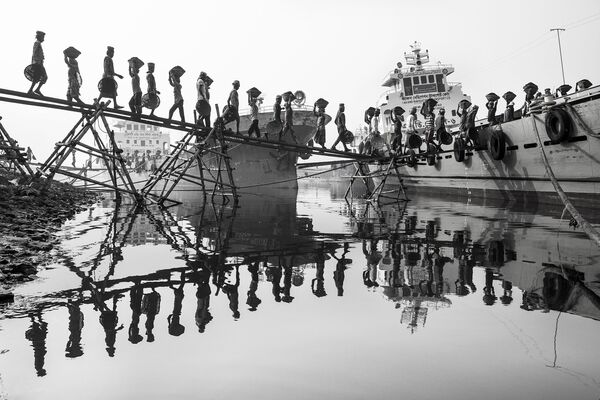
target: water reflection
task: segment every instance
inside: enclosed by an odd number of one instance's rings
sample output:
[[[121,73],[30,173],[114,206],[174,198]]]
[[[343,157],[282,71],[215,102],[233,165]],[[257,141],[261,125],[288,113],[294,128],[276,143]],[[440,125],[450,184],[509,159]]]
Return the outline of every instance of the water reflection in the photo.
[[[226,204],[199,204],[188,202],[176,209],[137,206],[106,200],[96,211],[104,210],[104,219],[90,213],[78,236],[87,237],[102,227],[103,237],[82,246],[79,252],[61,250],[61,262],[79,279],[79,285],[45,293],[4,311],[13,318],[29,318],[29,326],[25,333],[33,351],[35,374],[40,377],[50,374],[46,363],[49,329],[60,329],[45,321],[45,314],[64,308],[68,335],[61,339],[65,358],[80,358],[99,343],[81,340],[86,333],[98,327],[103,333],[105,356],[118,358],[124,346],[142,346],[143,342],[155,345],[170,338],[181,340],[190,335],[206,334],[227,319],[238,322],[258,313],[267,313],[276,303],[295,313],[298,303],[305,304],[312,299],[326,305],[337,299],[350,301],[357,295],[351,279],[357,280],[362,291],[383,298],[397,310],[394,318],[413,335],[426,328],[437,310],[451,310],[460,301],[475,299],[478,306],[488,309],[510,307],[520,313],[557,311],[600,320],[597,252],[582,236],[570,235],[568,248],[561,249],[552,245],[556,239],[555,221],[551,217],[469,204],[468,214],[452,202],[427,209],[427,203],[391,205],[382,208],[366,202],[336,203],[335,217],[343,216],[348,229],[330,233],[325,222],[299,214],[295,196],[291,198],[249,197],[238,209]],[[130,252],[136,249],[151,250],[151,246],[166,248],[174,255],[169,264],[157,267],[149,257],[133,258]],[[226,304],[226,312],[214,304],[222,301]],[[349,285],[355,291],[348,294],[344,287]]]

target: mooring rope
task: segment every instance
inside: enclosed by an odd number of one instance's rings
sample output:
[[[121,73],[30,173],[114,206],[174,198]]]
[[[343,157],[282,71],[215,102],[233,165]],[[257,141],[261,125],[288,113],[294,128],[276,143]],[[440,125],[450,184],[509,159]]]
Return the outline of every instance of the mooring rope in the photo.
[[[535,115],[532,115],[532,122],[535,134],[539,145],[540,151],[547,175],[548,175],[559,197],[569,212],[589,238],[594,241],[596,245],[600,247],[600,234],[578,211],[573,205],[556,178],[550,165],[545,152],[543,143],[541,140],[537,127],[536,120],[542,120]]]

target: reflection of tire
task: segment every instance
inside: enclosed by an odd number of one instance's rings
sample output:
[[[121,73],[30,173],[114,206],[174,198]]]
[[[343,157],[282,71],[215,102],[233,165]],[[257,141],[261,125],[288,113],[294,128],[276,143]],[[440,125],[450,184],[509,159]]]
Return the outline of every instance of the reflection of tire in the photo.
[[[463,162],[465,157],[465,144],[463,139],[461,138],[456,138],[454,142],[454,157],[457,162]]]
[[[437,147],[436,145],[432,143],[428,143],[427,146],[427,155],[426,159],[427,165],[432,166],[436,164],[437,158]]]
[[[417,162],[416,158],[416,154],[414,150],[410,149],[409,149],[407,153],[408,157],[407,158],[407,165],[410,167],[415,167],[415,166]]]
[[[550,110],[546,116],[545,122],[546,132],[551,141],[557,143],[563,141],[569,134],[572,128],[571,120],[568,114],[564,109],[559,108],[555,108]]]
[[[488,147],[491,155],[494,160],[502,160],[505,154],[506,147],[505,138],[503,132],[499,131],[495,131],[491,133],[489,139],[489,143]]]
[[[503,241],[493,241],[489,243],[488,252],[488,259],[491,265],[497,267],[504,265],[504,254],[505,254]]]

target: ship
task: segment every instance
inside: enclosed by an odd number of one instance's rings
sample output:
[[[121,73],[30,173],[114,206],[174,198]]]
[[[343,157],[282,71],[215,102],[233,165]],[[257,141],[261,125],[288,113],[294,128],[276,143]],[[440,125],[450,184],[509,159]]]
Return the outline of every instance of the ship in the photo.
[[[310,154],[262,147],[244,143],[231,145],[228,149],[228,154],[233,172],[233,182],[237,188],[243,192],[261,192],[264,188],[275,189],[297,189],[297,174],[296,165],[299,157],[308,158]],[[312,106],[306,104],[306,95],[299,90],[294,93],[294,100],[292,101],[294,134],[297,142],[288,133],[281,138],[284,143],[296,143],[302,146],[310,145],[313,138],[316,133],[316,122],[317,118],[314,114]],[[262,99],[259,98],[259,128],[263,139],[267,128],[267,124],[273,120],[272,106],[263,104]],[[240,134],[245,137],[252,122],[249,109],[240,109]],[[271,133],[267,139],[271,141],[279,141],[278,135]],[[215,156],[214,161],[207,164],[213,168],[218,169],[218,161]],[[231,122],[226,127],[235,129],[235,122]],[[326,115],[326,125],[331,121],[331,116]],[[282,118],[286,111],[282,109]]]
[[[473,143],[465,148],[457,140],[459,133],[458,121],[454,118],[454,112],[446,117],[448,121],[446,129],[453,136],[453,142],[447,145],[441,145],[433,155],[422,149],[414,149],[415,156],[399,168],[402,182],[409,191],[440,192],[452,195],[461,195],[543,203],[556,203],[560,201],[548,171],[552,171],[558,183],[575,204],[592,207],[600,190],[600,162],[597,157],[600,150],[600,86],[592,86],[588,80],[581,80],[588,83],[582,86],[578,85],[576,91],[554,94],[547,88],[543,96],[535,99],[532,103],[538,102],[530,114],[522,115],[519,109],[515,111],[513,121],[504,121],[503,115],[498,115],[489,123],[487,118],[475,121],[474,127],[469,133]],[[409,81],[413,83],[428,70],[417,67],[407,70],[399,70],[385,79],[384,86],[394,85],[394,89],[387,95],[388,103],[381,106],[384,117],[390,108],[414,104],[416,86],[412,85],[412,96],[408,96],[410,92]],[[445,80],[444,70],[453,71],[450,67],[440,64],[438,69],[441,73],[429,73],[425,76],[435,76],[435,85],[427,83],[433,92],[418,96],[418,101],[422,102],[428,98],[439,99],[438,106],[456,109],[456,101],[463,96],[459,85],[450,85]],[[393,129],[387,118],[383,118],[383,133],[389,136]],[[376,174],[386,167],[374,163],[369,165],[370,171]],[[415,52],[421,48],[413,45],[414,59],[422,65],[425,60]],[[396,176],[390,176],[386,183],[401,184]],[[439,98],[456,90],[459,92],[446,100]],[[374,177],[375,184],[379,183],[381,178]]]

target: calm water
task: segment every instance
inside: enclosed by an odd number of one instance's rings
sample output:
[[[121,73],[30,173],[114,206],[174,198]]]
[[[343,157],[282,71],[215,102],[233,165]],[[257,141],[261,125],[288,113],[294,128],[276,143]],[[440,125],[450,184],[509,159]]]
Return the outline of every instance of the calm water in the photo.
[[[278,197],[244,196],[240,209],[198,204],[188,192],[183,205],[166,210],[137,208],[107,200],[65,225],[62,244],[56,251],[60,261],[41,272],[38,279],[18,288],[16,303],[3,308],[0,323],[0,399],[166,399],[170,398],[247,399],[455,399],[503,398],[510,399],[598,399],[600,395],[600,251],[565,219],[561,221],[560,210],[507,208],[459,200],[415,198],[406,205],[377,208],[355,199],[349,206],[342,197],[345,186],[302,187],[296,196]]]

